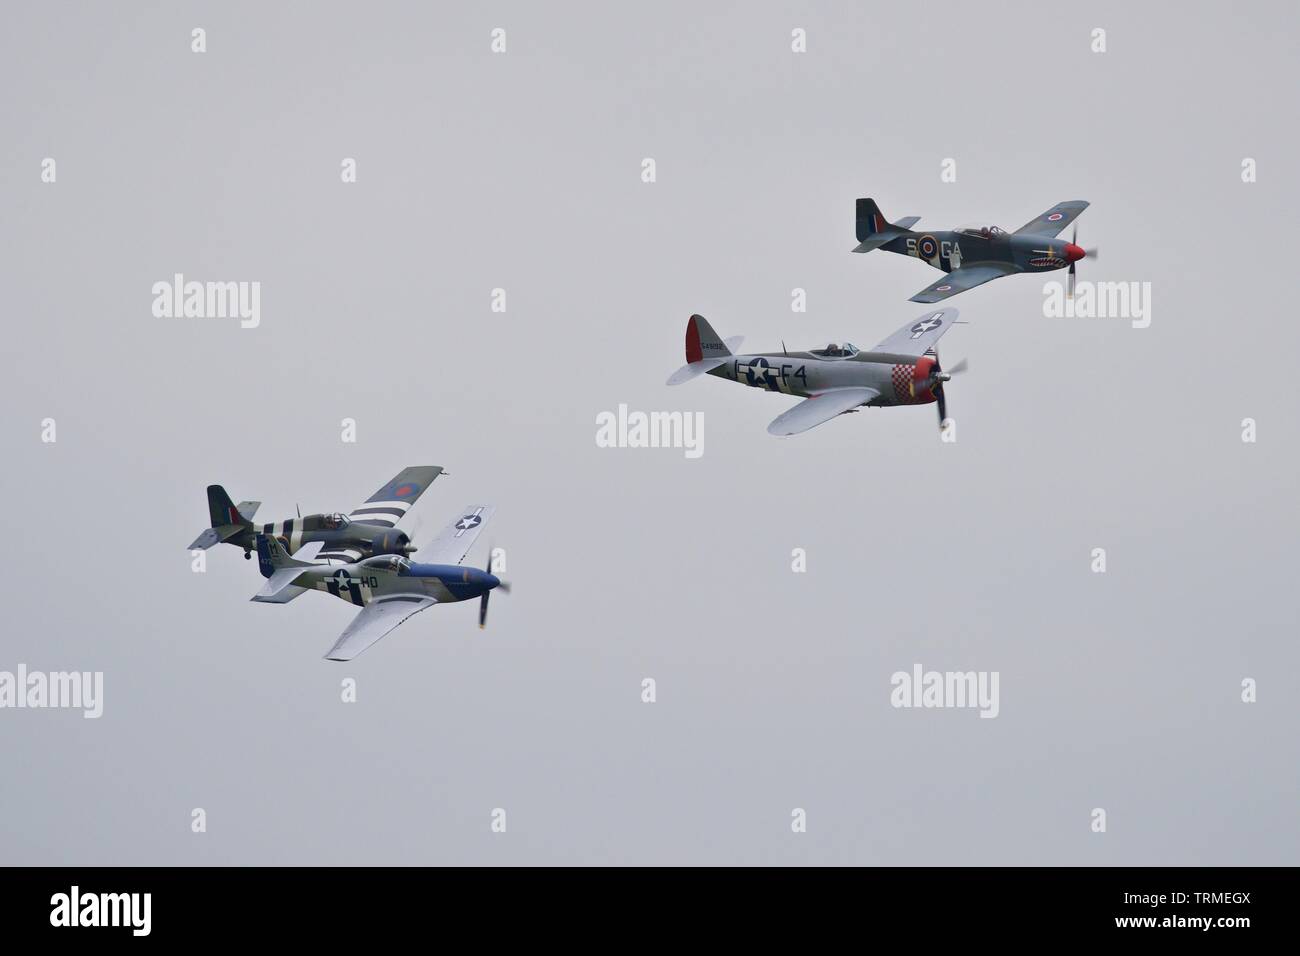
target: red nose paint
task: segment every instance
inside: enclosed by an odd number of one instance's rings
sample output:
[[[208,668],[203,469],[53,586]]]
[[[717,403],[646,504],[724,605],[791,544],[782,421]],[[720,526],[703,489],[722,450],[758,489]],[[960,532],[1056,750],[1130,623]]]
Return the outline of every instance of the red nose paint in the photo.
[[[929,387],[922,387],[922,383],[929,379],[936,363],[935,358],[928,356],[923,356],[918,359],[913,371],[913,380],[912,395],[913,403],[922,404],[935,401],[935,397]]]
[[[1073,243],[1067,243],[1064,250],[1066,259],[1070,262],[1075,262],[1084,258],[1086,254],[1084,249]]]

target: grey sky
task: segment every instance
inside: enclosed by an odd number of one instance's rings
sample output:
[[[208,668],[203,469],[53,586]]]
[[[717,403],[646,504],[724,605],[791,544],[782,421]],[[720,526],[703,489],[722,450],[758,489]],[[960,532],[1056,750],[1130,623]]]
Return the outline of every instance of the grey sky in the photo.
[[[8,4],[0,37],[0,203],[9,335],[0,363],[6,601],[0,668],[103,670],[104,714],[0,709],[0,860],[21,864],[376,863],[1296,864],[1297,679],[1294,568],[1297,413],[1288,229],[1296,206],[1292,4],[1021,4],[994,17],[971,4],[672,3],[388,5]],[[1012,230],[1061,199],[1087,199],[1080,279],[1152,282],[1153,322],[1042,318],[1042,280],[1011,277],[952,299],[969,323],[943,339],[945,361],[969,357],[972,370],[947,388],[959,441],[940,445],[931,408],[867,410],[781,442],[764,429],[791,401],[708,379],[668,390],[690,312],[757,349],[877,341],[926,309],[906,300],[937,274],[899,256],[853,256],[853,199],[870,195],[889,216],[944,229],[983,219]],[[206,523],[205,484],[264,502],[259,519],[356,506],[407,463],[448,468],[419,505],[433,527],[480,499],[500,508],[470,561],[504,546],[514,593],[497,595],[484,633],[470,604],[430,609],[347,666],[320,660],[354,612],[315,594],[280,608],[249,603],[263,579],[233,548],[213,549],[206,574],[192,574],[185,546]],[[891,708],[889,675],[919,662],[928,669],[999,671],[1000,715]],[[261,323],[152,317],[150,286],[178,272],[197,280],[261,281]],[[618,407],[704,412],[705,454],[595,447],[595,415]],[[339,702],[341,678],[358,679],[358,703]],[[358,444],[339,442],[341,418],[357,419]],[[507,29],[507,54],[489,52],[491,28]],[[57,159],[58,183],[40,183],[41,158]],[[1242,157],[1258,159],[1259,182],[1241,183]],[[1107,574],[1089,572],[1092,548],[1107,548]],[[1239,702],[1243,678],[1258,680],[1259,703]],[[1089,832],[1092,808],[1108,810],[1108,833]],[[340,183],[342,158],[357,158],[358,183]],[[492,808],[507,809],[508,833],[489,832]],[[189,52],[194,26],[207,29],[207,54]],[[808,53],[789,52],[794,27],[808,30]],[[642,678],[657,680],[658,703],[640,703]],[[793,547],[807,549],[808,573],[790,572]],[[193,807],[207,810],[208,833],[189,831]],[[939,182],[943,158],[957,159],[957,183]],[[1107,29],[1107,53],[1090,52],[1092,28]],[[793,288],[807,289],[808,313],[790,312]],[[1242,418],[1258,420],[1258,442],[1240,441]],[[808,833],[790,832],[794,807],[807,809]],[[642,158],[656,159],[658,182],[640,182]],[[507,289],[508,312],[489,311],[495,287]],[[57,419],[57,443],[39,441],[45,417]]]

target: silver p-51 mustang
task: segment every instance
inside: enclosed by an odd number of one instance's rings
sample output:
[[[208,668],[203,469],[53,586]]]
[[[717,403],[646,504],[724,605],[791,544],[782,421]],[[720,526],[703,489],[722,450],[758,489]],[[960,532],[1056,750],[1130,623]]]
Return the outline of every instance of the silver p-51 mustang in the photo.
[[[851,344],[832,344],[821,350],[751,354],[734,354],[741,338],[722,340],[702,316],[692,314],[686,330],[686,364],[668,379],[668,385],[677,385],[706,374],[771,391],[805,397],[803,401],[773,420],[767,429],[771,434],[782,437],[797,434],[857,408],[937,403],[941,429],[947,417],[944,383],[967,367],[963,360],[946,372],[941,368],[935,344],[953,325],[959,312],[951,307],[928,312],[864,353]]]
[[[485,626],[489,594],[495,588],[508,592],[509,585],[492,574],[490,562],[485,570],[460,565],[494,509],[488,506],[471,505],[419,551],[425,562],[418,563],[401,554],[376,555],[343,566],[313,563],[324,543],[310,542],[290,557],[277,537],[258,533],[256,541],[260,569],[268,581],[252,601],[284,604],[310,590],[323,591],[362,608],[325,657],[337,661],[350,661],[411,616],[434,605],[480,598],[479,627]]]

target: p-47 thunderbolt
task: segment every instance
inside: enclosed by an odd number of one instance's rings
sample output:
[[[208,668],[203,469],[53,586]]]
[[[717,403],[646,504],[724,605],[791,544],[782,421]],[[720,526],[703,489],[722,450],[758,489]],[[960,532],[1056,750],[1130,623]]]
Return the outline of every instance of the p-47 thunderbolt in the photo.
[[[508,592],[509,587],[488,569],[482,570],[460,566],[494,508],[472,504],[420,550],[429,563],[416,563],[399,554],[377,555],[339,567],[313,563],[321,544],[313,541],[289,557],[278,538],[261,533],[255,537],[260,569],[267,580],[262,590],[251,600],[268,603],[286,603],[309,590],[322,591],[362,608],[325,657],[330,660],[344,661],[353,659],[412,615],[435,605],[479,598],[479,624],[485,626],[489,594],[496,587]]]
[[[311,542],[320,542],[324,545],[316,559],[329,563],[348,563],[373,554],[408,554],[412,552],[408,511],[443,470],[440,466],[412,466],[405,469],[351,513],[313,514],[257,526],[251,521],[261,502],[249,501],[233,504],[222,485],[212,485],[207,488],[211,525],[190,546],[190,550],[207,549],[222,541],[243,548],[248,559],[260,533],[280,538],[286,550],[292,552]]]
[[[895,223],[887,222],[873,198],[858,198],[856,208],[856,236],[860,244],[851,251],[862,253],[880,249],[917,258],[948,274],[912,297],[911,301],[932,304],[997,278],[1018,273],[1050,271],[1068,267],[1069,294],[1073,296],[1076,262],[1087,256],[1096,256],[1096,249],[1086,250],[1077,245],[1077,225],[1070,243],[1055,238],[1090,205],[1085,201],[1063,201],[1011,233],[990,225],[968,227],[954,231],[913,231],[920,217],[908,216]]]
[[[941,429],[946,418],[944,383],[967,367],[963,360],[947,372],[941,368],[935,344],[953,325],[959,311],[946,308],[924,314],[865,353],[847,342],[807,351],[733,354],[741,339],[721,340],[703,316],[692,315],[686,329],[686,364],[668,379],[667,385],[681,384],[705,373],[765,390],[806,397],[768,425],[770,434],[789,437],[863,406],[875,407],[937,403]]]

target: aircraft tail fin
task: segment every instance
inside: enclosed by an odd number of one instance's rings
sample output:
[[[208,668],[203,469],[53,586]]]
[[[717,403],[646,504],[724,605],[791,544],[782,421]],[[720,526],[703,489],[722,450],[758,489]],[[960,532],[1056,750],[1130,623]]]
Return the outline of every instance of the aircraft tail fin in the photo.
[[[256,540],[259,564],[259,568],[264,577],[270,578],[277,572],[283,570],[315,567],[312,561],[299,560],[297,556],[293,557],[289,556],[278,538],[263,534],[258,534]],[[299,550],[298,555],[306,555],[309,551],[312,556],[319,552],[321,542],[315,542]]]
[[[260,503],[256,502],[242,502],[245,507],[252,506],[247,517],[234,503],[221,485],[211,485],[206,488],[210,512],[211,526],[217,528],[232,525],[243,528],[252,528],[251,515]]]
[[[707,359],[728,357],[733,353],[704,317],[694,314],[688,321],[685,340],[686,361],[692,363]]]
[[[205,550],[217,544],[237,537],[253,528],[251,518],[261,502],[241,502],[240,506],[235,506],[221,485],[212,485],[207,488],[210,517],[210,527],[202,532],[190,546],[190,550],[201,549]]]
[[[893,239],[907,234],[912,226],[920,219],[915,216],[906,217],[895,223],[890,223],[884,216],[873,198],[858,198],[856,204],[856,236],[860,244],[854,251],[867,252]]]
[[[675,372],[669,378],[666,384],[675,385],[684,383],[726,363],[743,340],[738,336],[722,340],[703,316],[695,314],[688,321],[685,344],[687,364]]]

